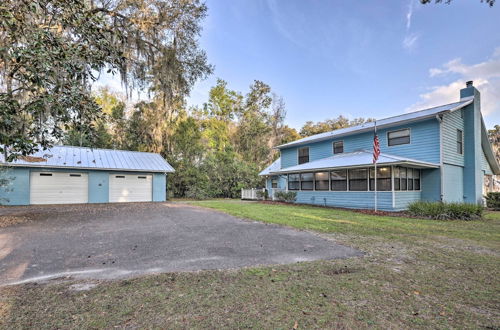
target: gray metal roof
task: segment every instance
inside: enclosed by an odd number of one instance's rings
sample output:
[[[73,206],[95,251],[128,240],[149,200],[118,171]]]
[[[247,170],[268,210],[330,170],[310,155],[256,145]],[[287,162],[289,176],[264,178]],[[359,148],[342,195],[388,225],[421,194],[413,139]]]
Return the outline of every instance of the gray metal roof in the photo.
[[[272,172],[274,172],[280,170],[281,166],[281,158],[279,158],[258,174],[261,176],[268,175]]]
[[[121,150],[116,150],[91,148],[68,146],[55,146],[50,149],[45,150],[41,150],[27,157],[21,157],[13,162],[6,163],[3,155],[0,155],[0,163],[4,165],[28,167],[61,168],[91,169],[104,170],[154,172],[174,172],[173,168],[163,157],[158,154],[153,153]]]
[[[392,117],[377,120],[377,128],[381,128],[398,124],[420,120],[433,117],[440,113],[455,111],[473,102],[473,98],[468,98],[457,102],[432,108],[422,110]],[[357,133],[361,131],[368,131],[374,129],[374,122],[369,122],[359,125],[335,130],[315,135],[277,146],[278,149],[285,148],[297,145],[301,145],[309,143],[347,135]]]
[[[362,150],[353,152],[340,154],[298,165],[289,167],[283,169],[271,171],[270,174],[274,174],[289,173],[309,171],[324,169],[343,168],[355,167],[372,166],[373,154],[371,151]],[[438,168],[439,164],[424,162],[415,159],[397,156],[384,153],[381,153],[377,162],[377,166],[388,165],[406,165],[421,168]]]

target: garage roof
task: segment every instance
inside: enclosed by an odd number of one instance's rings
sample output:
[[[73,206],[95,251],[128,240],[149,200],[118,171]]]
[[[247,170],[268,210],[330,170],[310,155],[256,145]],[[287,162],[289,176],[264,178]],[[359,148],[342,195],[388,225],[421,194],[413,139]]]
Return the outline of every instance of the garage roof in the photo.
[[[4,156],[0,154],[0,163],[4,165],[28,167],[59,168],[88,169],[126,171],[155,172],[174,172],[172,166],[159,154],[144,152],[90,148],[70,146],[53,146],[51,149],[41,150],[29,156],[23,156],[12,162],[6,164]]]

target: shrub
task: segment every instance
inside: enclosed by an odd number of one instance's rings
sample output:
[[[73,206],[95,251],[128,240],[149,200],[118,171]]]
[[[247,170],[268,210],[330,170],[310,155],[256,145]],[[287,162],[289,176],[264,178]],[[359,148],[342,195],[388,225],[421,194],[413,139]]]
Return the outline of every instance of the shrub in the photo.
[[[500,210],[500,192],[489,192],[485,198],[486,198],[486,203],[487,207],[492,209],[495,210]]]
[[[290,203],[295,202],[297,194],[296,192],[290,191],[276,191],[274,195],[277,200],[281,201]]]
[[[258,190],[256,193],[257,198],[264,200],[267,200],[268,198],[268,191],[266,190]]]
[[[478,204],[464,203],[452,203],[434,202],[417,201],[409,204],[408,211],[411,215],[433,219],[442,220],[473,220],[482,218],[484,207]]]

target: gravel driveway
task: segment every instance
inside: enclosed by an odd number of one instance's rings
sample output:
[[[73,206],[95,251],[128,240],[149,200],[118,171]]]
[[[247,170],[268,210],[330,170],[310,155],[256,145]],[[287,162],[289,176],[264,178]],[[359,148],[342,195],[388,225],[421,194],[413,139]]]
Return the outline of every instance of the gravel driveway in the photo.
[[[291,263],[310,260],[340,258],[361,255],[359,251],[322,238],[312,233],[279,226],[244,220],[212,210],[182,204],[166,203],[134,203],[130,204],[116,204],[0,207],[0,219],[28,219],[28,221],[0,229],[0,285],[41,281],[57,278],[78,278],[109,279],[130,277],[148,273],[237,268],[247,266]]]

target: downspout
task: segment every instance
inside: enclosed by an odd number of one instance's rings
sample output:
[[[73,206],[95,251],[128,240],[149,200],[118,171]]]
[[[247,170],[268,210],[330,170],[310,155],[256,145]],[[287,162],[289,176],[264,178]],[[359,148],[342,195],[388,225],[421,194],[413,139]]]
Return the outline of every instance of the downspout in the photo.
[[[441,114],[436,115],[439,125],[439,136],[440,134],[439,140],[439,144],[440,156],[439,154],[440,160],[440,199],[442,203],[444,195],[443,197],[444,186],[443,177],[444,177],[443,173],[444,169],[443,162],[443,141],[442,122],[443,118]]]

